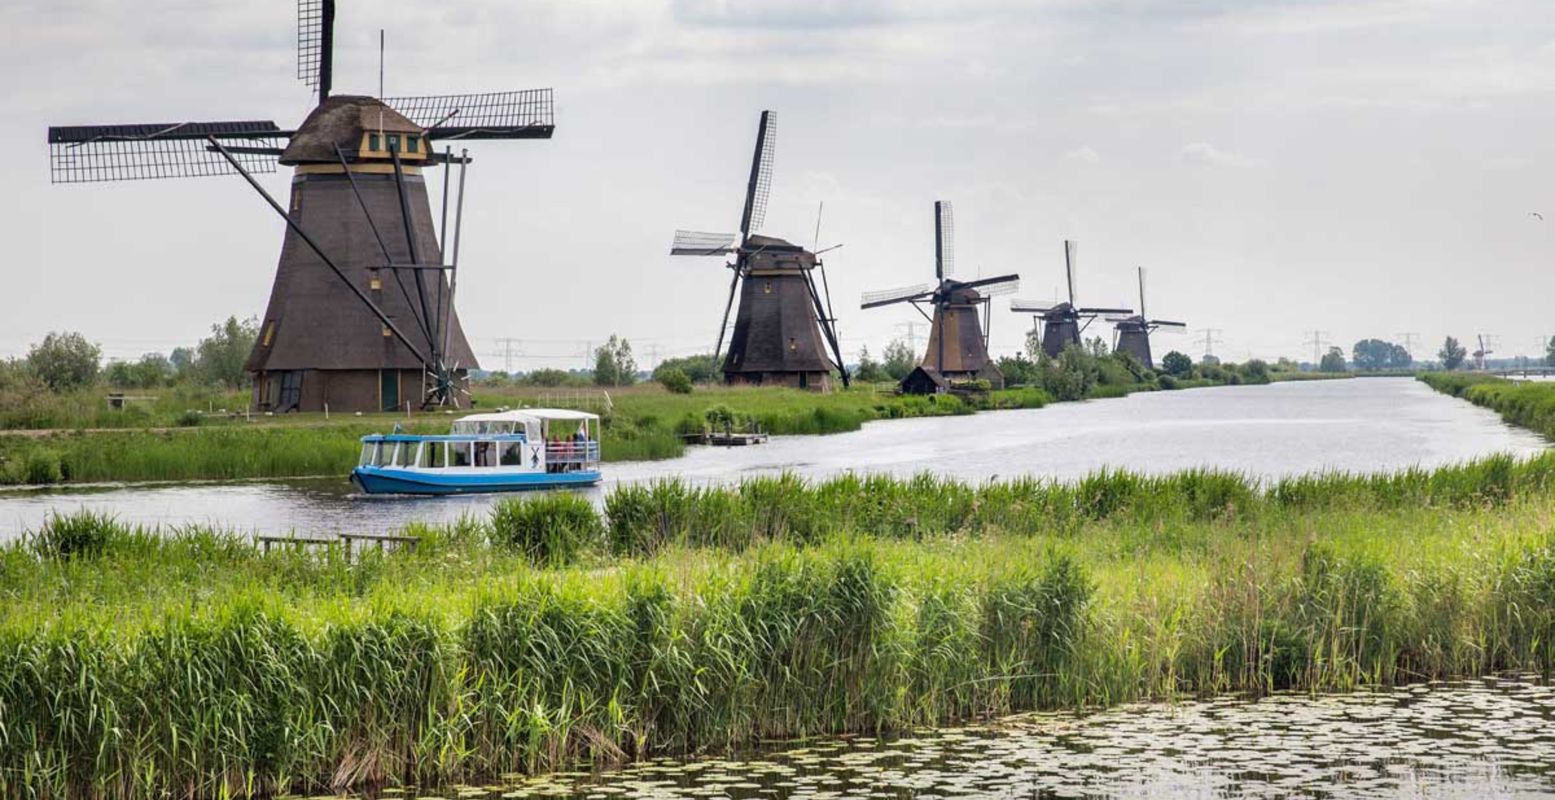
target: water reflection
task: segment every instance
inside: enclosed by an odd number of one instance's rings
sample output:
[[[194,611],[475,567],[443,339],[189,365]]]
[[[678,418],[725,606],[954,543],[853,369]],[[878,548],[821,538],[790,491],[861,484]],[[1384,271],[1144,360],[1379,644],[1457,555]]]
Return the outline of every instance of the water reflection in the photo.
[[[1076,478],[1108,466],[1157,473],[1207,465],[1271,478],[1332,468],[1366,472],[1421,465],[1438,465],[1499,452],[1530,454],[1546,447],[1540,436],[1505,425],[1491,412],[1439,394],[1412,379],[1364,379],[1148,393],[1112,400],[1059,404],[1037,410],[997,412],[964,417],[875,422],[856,432],[824,437],[777,437],[763,447],[692,449],[685,457],[666,461],[606,465],[607,484],[675,477],[693,481],[728,481],[751,475],[793,471],[815,479],[854,469],[909,476],[925,470],[973,481],[1022,475]],[[0,491],[0,540],[37,526],[51,510],[91,509],[110,512],[128,522],[151,525],[211,524],[243,531],[319,533],[388,530],[415,521],[444,522],[468,513],[485,514],[496,497],[390,498],[357,496],[343,476],[316,480],[35,491]]]
[[[777,798],[860,798],[1261,797],[1546,797],[1555,792],[1555,690],[1525,679],[1487,679],[1336,696],[1279,695],[1254,702],[1227,700],[1121,707],[1094,714],[1032,714],[980,726],[927,732],[889,741],[859,738],[799,746],[749,758],[648,762],[603,775],[574,773],[431,793],[449,798]]]

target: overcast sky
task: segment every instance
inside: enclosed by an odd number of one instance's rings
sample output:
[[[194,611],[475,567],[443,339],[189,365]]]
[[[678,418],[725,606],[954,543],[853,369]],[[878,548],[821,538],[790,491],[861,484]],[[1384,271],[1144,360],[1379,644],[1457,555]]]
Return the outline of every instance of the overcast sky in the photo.
[[[1134,266],[1148,267],[1151,315],[1187,320],[1190,334],[1159,338],[1156,348],[1203,352],[1193,335],[1218,328],[1217,353],[1232,359],[1312,356],[1305,333],[1318,328],[1347,349],[1357,338],[1415,332],[1433,354],[1444,335],[1496,334],[1499,354],[1527,353],[1555,330],[1555,192],[1548,187],[1555,139],[1555,4],[1545,0],[1053,0],[1033,2],[825,2],[681,0],[636,3],[342,0],[337,23],[336,92],[376,93],[378,29],[387,29],[387,95],[556,88],[557,128],[553,141],[473,142],[458,306],[484,367],[504,367],[504,338],[514,339],[514,367],[583,366],[585,345],[619,332],[646,358],[710,350],[728,283],[719,260],[667,256],[675,228],[735,229],[759,110],[778,112],[776,172],[765,232],[810,245],[820,203],[828,272],[846,354],[879,350],[919,316],[906,306],[860,312],[858,294],[932,278],[932,201],[954,202],[960,275],[1021,273],[1025,298],[1052,298],[1062,282],[1062,239],[1080,241],[1078,293],[1085,304],[1134,303]],[[124,359],[194,341],[219,317],[259,315],[266,305],[284,225],[238,177],[50,186],[44,137],[46,125],[269,118],[292,128],[311,107],[310,91],[295,79],[295,7],[289,2],[10,0],[0,6],[0,71],[9,77],[0,113],[7,300],[0,322],[0,355],[20,354],[49,330],[78,329]],[[993,350],[1014,352],[1032,321],[995,302]],[[285,170],[263,179],[279,195],[290,178]]]

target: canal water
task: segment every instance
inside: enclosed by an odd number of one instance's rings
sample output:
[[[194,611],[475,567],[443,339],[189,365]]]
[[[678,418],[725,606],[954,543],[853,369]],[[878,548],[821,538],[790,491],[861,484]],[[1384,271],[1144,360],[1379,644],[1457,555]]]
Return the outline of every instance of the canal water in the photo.
[[[432,792],[402,792],[407,796],[461,798],[730,798],[734,800],[821,798],[998,798],[1226,798],[1251,797],[1396,798],[1527,798],[1555,796],[1555,690],[1530,679],[1493,678],[1327,696],[1284,694],[1253,701],[1235,699],[1123,706],[1092,714],[1058,713],[1023,715],[976,726],[921,732],[895,739],[851,738],[799,744],[745,757],[696,760],[660,759],[601,774],[568,773]]]
[[[606,465],[607,483],[592,493],[600,498],[611,484],[673,477],[698,482],[736,481],[746,476],[789,472],[816,479],[852,470],[909,476],[924,471],[976,481],[1032,475],[1072,480],[1105,467],[1155,473],[1210,466],[1268,479],[1323,470],[1374,472],[1413,466],[1436,466],[1495,453],[1532,454],[1547,447],[1544,438],[1503,423],[1496,414],[1437,393],[1412,379],[1355,379],[1143,393],[1117,399],[1055,404],[1043,409],[993,412],[961,417],[878,421],[856,432],[827,436],[775,437],[766,445],[741,448],[695,448],[678,459]],[[150,525],[207,524],[245,532],[316,534],[390,530],[414,521],[450,521],[466,514],[485,514],[496,497],[409,498],[360,496],[342,476],[292,481],[114,486],[62,489],[0,491],[0,541],[37,527],[49,513],[84,508],[111,513],[126,522]]]

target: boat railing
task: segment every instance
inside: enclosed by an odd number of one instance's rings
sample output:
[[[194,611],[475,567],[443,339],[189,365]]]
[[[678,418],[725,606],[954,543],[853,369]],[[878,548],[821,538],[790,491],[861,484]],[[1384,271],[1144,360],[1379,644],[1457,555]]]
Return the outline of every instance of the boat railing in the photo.
[[[547,442],[546,447],[546,461],[551,464],[577,464],[596,463],[600,461],[600,450],[598,441],[563,441],[559,442]]]

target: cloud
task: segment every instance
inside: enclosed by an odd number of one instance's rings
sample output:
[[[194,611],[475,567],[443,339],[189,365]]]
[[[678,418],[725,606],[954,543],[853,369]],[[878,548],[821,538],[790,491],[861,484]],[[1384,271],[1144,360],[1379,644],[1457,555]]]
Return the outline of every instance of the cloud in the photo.
[[[1099,163],[1102,159],[1101,155],[1095,150],[1088,146],[1081,146],[1065,153],[1063,157],[1065,160],[1087,164],[1094,164]]]
[[[1195,142],[1183,146],[1178,155],[1184,162],[1208,166],[1245,169],[1261,166],[1261,161],[1239,154],[1221,150],[1206,142]]]

